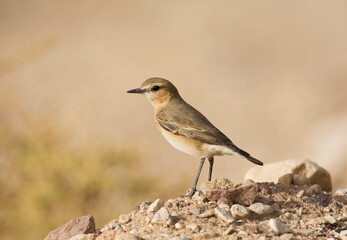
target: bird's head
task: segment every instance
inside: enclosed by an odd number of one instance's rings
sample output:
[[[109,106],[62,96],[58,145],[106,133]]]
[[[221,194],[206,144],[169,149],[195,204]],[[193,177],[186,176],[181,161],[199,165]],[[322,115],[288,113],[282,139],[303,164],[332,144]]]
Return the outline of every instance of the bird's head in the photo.
[[[127,91],[129,93],[133,93],[144,94],[154,107],[156,107],[160,105],[165,104],[171,100],[173,98],[179,96],[178,90],[177,89],[171,82],[167,80],[162,78],[154,77],[155,78],[150,78],[148,79],[144,82],[143,83],[140,88],[138,88]]]

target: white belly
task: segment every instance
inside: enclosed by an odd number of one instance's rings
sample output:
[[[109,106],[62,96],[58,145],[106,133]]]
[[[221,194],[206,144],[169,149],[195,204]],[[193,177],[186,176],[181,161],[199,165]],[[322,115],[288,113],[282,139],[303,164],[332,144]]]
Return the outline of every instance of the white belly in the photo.
[[[239,155],[233,151],[229,148],[225,146],[217,145],[213,145],[205,143],[201,143],[200,141],[193,139],[191,139],[187,137],[176,135],[163,129],[159,128],[160,131],[166,140],[176,149],[192,156],[201,158],[204,157],[209,157],[227,155]]]
[[[186,137],[178,135],[176,135],[165,130],[160,129],[161,132],[165,139],[176,149],[192,156],[199,157],[203,157],[201,151],[198,146],[199,141],[192,139],[190,139]]]

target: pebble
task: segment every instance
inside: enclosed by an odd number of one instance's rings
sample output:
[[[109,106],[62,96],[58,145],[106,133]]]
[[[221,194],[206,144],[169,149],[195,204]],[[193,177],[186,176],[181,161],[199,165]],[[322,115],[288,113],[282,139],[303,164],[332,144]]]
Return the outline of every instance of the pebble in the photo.
[[[335,191],[337,192],[334,192],[338,195],[347,195],[347,188],[343,189],[339,189]]]
[[[279,239],[280,240],[290,240],[295,236],[291,233],[286,233],[282,235],[281,235]]]
[[[208,218],[214,216],[214,213],[210,211],[206,211],[198,215],[198,217],[203,218]]]
[[[273,219],[273,218],[269,220],[269,225],[272,230],[276,233],[282,234],[285,233],[291,233],[294,231],[291,229],[280,220],[276,219]]]
[[[217,202],[215,201],[211,201],[209,202],[208,203],[209,207],[214,208],[217,206]]]
[[[201,233],[196,236],[196,238],[193,238],[198,240],[207,239],[214,238],[219,236],[219,234],[213,231],[209,231],[207,232]]]
[[[229,205],[228,205],[224,203],[220,204],[218,204],[218,207],[221,208],[225,209],[227,211],[231,210],[230,209]]]
[[[172,221],[171,216],[167,209],[165,207],[161,207],[154,215],[151,221],[151,223],[154,223],[165,224]]]
[[[293,174],[289,173],[287,174],[286,174],[282,176],[278,179],[278,183],[281,184],[285,185],[289,185],[293,183]]]
[[[327,215],[323,218],[326,218],[324,219],[328,221],[327,222],[333,225],[337,223],[337,221],[334,217],[330,215]]]
[[[339,237],[343,240],[347,240],[347,230],[344,230],[340,232]]]
[[[273,205],[272,203],[272,208],[276,211],[280,210],[280,207],[278,203],[274,203]]]
[[[194,232],[200,232],[201,228],[199,225],[195,224],[190,224],[186,226],[186,229],[190,229]]]
[[[69,240],[92,240],[94,239],[93,234],[79,234],[77,235],[76,235],[70,238]]]
[[[197,192],[193,195],[192,200],[197,201],[204,202],[208,199],[199,191],[195,191]]]
[[[313,196],[313,195],[322,193],[322,189],[320,185],[319,184],[315,184],[311,186],[307,189],[306,194],[308,196]]]
[[[262,204],[263,203],[254,203],[247,208],[258,215],[263,216],[268,215],[272,213],[273,213],[273,208],[271,206]]]
[[[245,207],[239,204],[234,204],[230,209],[230,211],[233,217],[239,218],[243,218],[249,216],[249,210]]]
[[[342,216],[338,217],[338,221],[347,221],[347,212],[345,212]]]
[[[225,236],[229,235],[232,231],[233,233],[234,228],[233,224],[232,226],[231,224],[223,233],[222,235]]]
[[[130,215],[128,214],[123,214],[119,216],[119,221],[121,224],[125,224],[131,221]]]
[[[229,222],[227,223],[231,223],[235,222],[235,218],[231,215],[232,214],[223,208],[216,207],[215,210],[215,215],[224,221]]]
[[[306,223],[309,225],[317,226],[318,225],[324,224],[328,221],[323,217],[318,217],[316,218],[311,219]]]
[[[179,230],[184,228],[184,225],[182,223],[178,222],[174,225],[175,229],[178,229]]]
[[[130,233],[123,233],[119,235],[118,235],[113,239],[115,240],[139,240],[140,238]]]
[[[153,212],[157,212],[160,208],[164,206],[164,201],[160,199],[156,199],[149,207],[147,211],[148,213]]]
[[[237,235],[243,237],[247,237],[248,235],[248,233],[242,230],[238,231]]]
[[[300,186],[309,185],[310,181],[309,180],[306,176],[298,175],[299,174],[294,174],[293,177],[293,184],[296,185]]]
[[[192,239],[185,236],[177,236],[170,239],[171,240],[190,240]]]
[[[287,217],[289,220],[299,220],[300,218],[297,214],[289,213],[288,212],[284,214],[286,218]]]
[[[300,190],[296,195],[296,197],[301,198],[305,195],[305,190]]]

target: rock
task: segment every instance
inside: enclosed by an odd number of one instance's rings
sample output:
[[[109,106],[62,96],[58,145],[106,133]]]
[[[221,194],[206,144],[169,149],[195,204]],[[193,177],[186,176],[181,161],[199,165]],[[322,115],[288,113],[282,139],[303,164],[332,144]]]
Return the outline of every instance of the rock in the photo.
[[[252,204],[257,196],[258,188],[256,184],[243,185],[239,187],[235,187],[235,185],[230,180],[226,179],[214,179],[216,180],[201,184],[200,188],[203,194],[211,201],[216,201],[221,198],[225,198],[229,201],[233,203],[244,205],[248,205]]]
[[[192,200],[196,201],[205,202],[207,200],[200,191],[195,191],[197,192],[193,195]]]
[[[175,228],[179,230],[184,228],[185,227],[182,223],[178,222],[174,225]]]
[[[215,238],[219,236],[219,234],[213,231],[209,231],[207,232],[201,233],[198,235],[197,236],[195,239],[199,240],[206,239]]]
[[[174,237],[169,240],[190,240],[192,239],[185,236],[176,236],[178,237]]]
[[[116,240],[140,240],[141,238],[130,233],[122,233],[118,235],[113,239]]]
[[[235,220],[234,216],[233,218],[232,215],[228,211],[222,208],[216,207],[215,210],[215,215],[224,221],[229,223],[233,223]]]
[[[245,207],[241,205],[237,204],[233,204],[230,210],[230,211],[233,217],[239,218],[243,218],[249,216],[249,210]]]
[[[272,213],[273,213],[273,208],[271,206],[262,204],[263,203],[254,203],[248,207],[249,210],[257,214],[257,215],[264,216],[268,215]]]
[[[279,239],[280,240],[290,240],[295,236],[291,233],[286,233],[282,235],[281,235]]]
[[[339,217],[338,216],[338,221],[347,221],[347,212],[343,213],[343,215]]]
[[[337,223],[337,221],[334,217],[330,215],[327,215],[324,217],[327,222],[333,225]]]
[[[313,218],[308,221],[307,224],[310,225],[316,226],[319,225],[324,224],[328,221],[323,217],[316,217],[318,218]]]
[[[69,239],[70,240],[93,240],[94,238],[93,234],[79,234]]]
[[[305,194],[305,190],[300,190],[296,195],[296,197],[300,198],[304,196]]]
[[[298,220],[301,218],[296,214],[295,214],[287,212],[287,213],[284,214],[286,218],[288,218],[290,220]]]
[[[300,175],[298,174],[294,174],[293,177],[293,184],[296,185],[300,186],[309,185],[310,183],[309,179],[305,176]]]
[[[269,221],[269,225],[272,230],[276,233],[282,234],[285,233],[291,233],[293,232],[292,229],[291,229],[280,220],[276,219],[270,219]]]
[[[347,195],[347,188],[343,189],[340,189],[336,190],[335,194],[338,195]]]
[[[339,237],[343,240],[347,240],[347,230],[344,230],[340,232]]]
[[[200,232],[201,228],[200,226],[194,223],[192,224],[190,224],[186,226],[186,229],[190,229],[194,232]]]
[[[125,224],[130,222],[131,220],[130,215],[128,214],[123,214],[119,216],[119,221],[121,224]]]
[[[228,205],[224,203],[220,204],[218,204],[218,207],[221,208],[225,209],[227,211],[231,210],[230,209],[229,205]]]
[[[171,216],[167,209],[165,207],[161,207],[154,215],[151,221],[151,223],[165,224],[169,224],[171,219],[172,222]]]
[[[324,191],[332,191],[332,186],[331,177],[328,171],[321,167],[317,164],[309,160],[305,159],[295,159],[293,160],[289,160],[267,164],[263,166],[259,167],[254,167],[249,170],[246,174],[244,178],[247,179],[251,179],[257,182],[274,182],[278,180],[282,175],[289,173],[297,174],[308,177],[311,184],[319,184]]]
[[[322,189],[320,185],[316,184],[311,185],[307,190],[306,193],[307,196],[313,196],[313,195],[322,193]]]
[[[198,215],[200,218],[208,218],[214,216],[214,213],[210,211],[206,211]]]
[[[93,216],[89,215],[74,219],[65,224],[58,228],[52,231],[46,236],[44,240],[68,240],[73,237],[80,234],[86,234],[95,232],[95,224]]]
[[[147,212],[149,213],[152,212],[157,212],[160,208],[164,206],[164,201],[160,199],[156,199],[148,208]]]
[[[281,184],[285,185],[289,185],[293,183],[293,174],[289,173],[287,174],[286,174],[278,178],[278,183]]]
[[[230,225],[223,233],[222,235],[225,236],[229,235],[234,229],[234,226],[232,225]]]

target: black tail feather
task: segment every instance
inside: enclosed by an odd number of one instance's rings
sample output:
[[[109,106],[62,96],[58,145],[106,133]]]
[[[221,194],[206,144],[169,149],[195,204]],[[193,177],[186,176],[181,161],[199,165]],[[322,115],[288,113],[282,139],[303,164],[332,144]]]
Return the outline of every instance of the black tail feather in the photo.
[[[229,147],[234,151],[244,157],[248,160],[255,164],[259,165],[263,165],[263,161],[262,163],[261,161],[257,159],[252,157],[249,153],[239,148],[233,144],[230,144]]]

